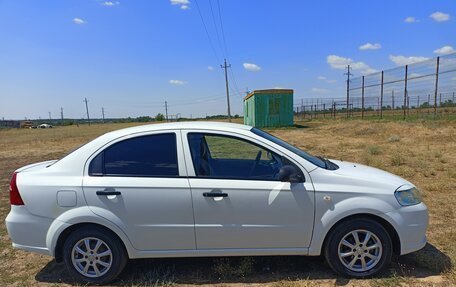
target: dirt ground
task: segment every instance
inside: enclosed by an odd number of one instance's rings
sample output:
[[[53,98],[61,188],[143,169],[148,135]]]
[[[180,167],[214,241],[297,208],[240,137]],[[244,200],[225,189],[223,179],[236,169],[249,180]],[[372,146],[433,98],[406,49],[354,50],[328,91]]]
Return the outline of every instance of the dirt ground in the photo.
[[[430,225],[428,229],[428,244],[423,250],[395,259],[386,273],[371,279],[356,280],[337,277],[321,257],[265,257],[160,259],[140,260],[131,260],[115,285],[140,286],[184,285],[220,285],[317,286],[456,286],[456,280],[456,211],[456,121],[429,121],[419,120],[410,122],[345,120],[330,121],[316,120],[310,122],[298,122],[296,127],[270,130],[274,134],[313,154],[371,165],[399,175],[416,184],[424,192],[424,201],[430,210]],[[133,124],[106,124],[102,125],[57,127],[53,129],[19,129],[0,130],[0,286],[60,286],[75,285],[62,264],[57,264],[52,258],[12,249],[3,220],[9,211],[8,183],[12,172],[17,168],[30,163],[58,158],[75,148],[103,133]]]

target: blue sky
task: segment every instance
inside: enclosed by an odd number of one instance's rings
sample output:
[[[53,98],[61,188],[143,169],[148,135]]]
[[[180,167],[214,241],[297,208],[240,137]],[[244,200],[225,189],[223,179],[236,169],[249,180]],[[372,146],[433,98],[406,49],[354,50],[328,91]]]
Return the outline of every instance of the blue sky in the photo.
[[[48,118],[48,111],[55,118],[60,117],[60,107],[64,108],[65,117],[82,118],[85,114],[84,97],[88,97],[91,117],[101,117],[101,107],[105,108],[107,117],[152,116],[164,111],[164,101],[168,101],[170,114],[180,114],[187,117],[226,113],[225,85],[223,71],[220,67],[225,56],[233,67],[230,73],[232,112],[242,114],[242,101],[245,89],[290,88],[295,89],[295,99],[323,97],[341,97],[345,96],[344,67],[350,63],[356,76],[452,52],[456,47],[456,6],[454,1],[312,1],[219,0],[227,53],[223,41],[217,0],[128,0],[110,1],[84,0],[46,1],[0,0],[0,119]],[[198,6],[209,34],[210,42],[202,23]]]

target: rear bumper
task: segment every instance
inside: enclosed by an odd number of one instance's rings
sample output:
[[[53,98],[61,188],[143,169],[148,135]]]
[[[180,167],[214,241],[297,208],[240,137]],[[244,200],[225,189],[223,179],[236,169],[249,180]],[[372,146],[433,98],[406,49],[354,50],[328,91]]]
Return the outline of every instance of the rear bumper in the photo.
[[[386,216],[390,218],[396,224],[395,228],[399,236],[401,244],[401,255],[407,254],[422,249],[426,244],[426,231],[428,224],[428,211],[426,205],[423,203],[411,206],[403,207],[396,210],[386,213]]]
[[[5,220],[7,231],[12,243],[13,247],[16,248],[47,255],[52,255],[46,244],[46,238],[48,230],[52,223],[51,219],[46,218],[34,215],[29,212],[25,206],[16,206],[11,206],[11,210]]]

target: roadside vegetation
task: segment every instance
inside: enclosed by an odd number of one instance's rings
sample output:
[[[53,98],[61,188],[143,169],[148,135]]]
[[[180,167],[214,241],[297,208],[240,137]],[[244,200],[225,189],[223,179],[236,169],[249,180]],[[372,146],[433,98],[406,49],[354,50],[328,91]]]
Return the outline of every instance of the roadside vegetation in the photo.
[[[430,225],[428,231],[429,244],[421,251],[396,259],[385,274],[374,279],[354,280],[342,278],[334,274],[321,257],[262,257],[156,259],[131,261],[115,285],[138,286],[173,286],[182,284],[235,285],[252,283],[283,287],[294,286],[396,286],[400,285],[427,286],[456,286],[456,210],[456,122],[452,120],[426,120],[418,119],[413,121],[349,120],[318,119],[311,121],[298,121],[295,127],[267,130],[275,135],[313,154],[335,159],[362,163],[392,172],[416,184],[424,192],[424,201],[430,209]],[[117,123],[58,127],[51,129],[0,129],[0,286],[39,286],[74,285],[64,267],[48,257],[12,249],[3,221],[9,210],[8,184],[11,173],[17,168],[30,163],[58,158],[99,135],[109,131],[139,124],[129,123]]]

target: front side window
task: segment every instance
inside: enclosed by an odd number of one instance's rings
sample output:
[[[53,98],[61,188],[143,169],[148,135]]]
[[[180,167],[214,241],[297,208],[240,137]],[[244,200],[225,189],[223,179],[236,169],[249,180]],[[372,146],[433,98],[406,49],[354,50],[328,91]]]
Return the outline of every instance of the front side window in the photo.
[[[197,177],[217,178],[226,179],[270,180],[278,180],[278,174],[282,165],[293,165],[290,161],[285,158],[258,145],[242,139],[223,135],[219,135],[199,133],[189,133],[188,138],[195,172]]]
[[[174,177],[179,175],[178,170],[177,158],[176,137],[174,133],[143,136],[128,139],[111,145],[93,159],[89,167],[89,174],[97,176],[107,175],[108,176],[127,176],[150,177]]]

